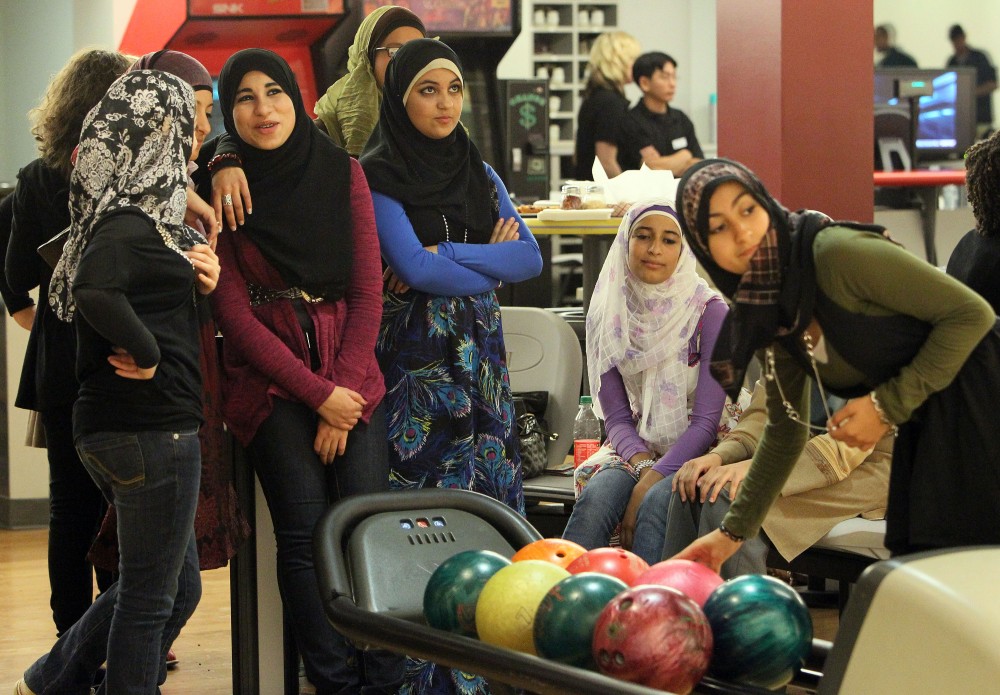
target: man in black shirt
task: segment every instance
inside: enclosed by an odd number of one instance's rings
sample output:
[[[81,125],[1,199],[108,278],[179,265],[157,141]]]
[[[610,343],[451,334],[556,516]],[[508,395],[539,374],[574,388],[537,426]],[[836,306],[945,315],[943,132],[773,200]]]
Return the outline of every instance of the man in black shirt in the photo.
[[[989,57],[985,52],[971,48],[967,45],[965,33],[961,25],[955,24],[949,29],[949,36],[954,48],[954,54],[948,59],[947,67],[955,67],[970,66],[976,68],[976,107],[977,137],[982,138],[987,136],[992,129],[992,92],[997,89],[997,72]]]
[[[897,48],[894,44],[894,29],[887,23],[874,28],[874,43],[876,49],[882,56],[875,66],[880,68],[899,67],[917,67],[917,63],[913,57]]]
[[[635,62],[632,70],[633,78],[643,93],[642,99],[628,113],[619,133],[618,161],[623,170],[640,168],[644,162],[650,169],[670,169],[676,177],[704,156],[694,132],[693,124],[683,112],[669,106],[676,89],[676,61],[665,53],[653,52],[641,55]]]

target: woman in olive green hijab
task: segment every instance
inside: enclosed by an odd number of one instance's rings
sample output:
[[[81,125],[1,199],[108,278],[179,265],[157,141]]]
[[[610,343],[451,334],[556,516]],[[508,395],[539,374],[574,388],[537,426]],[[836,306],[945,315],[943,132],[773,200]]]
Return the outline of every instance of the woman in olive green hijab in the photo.
[[[385,6],[375,10],[364,19],[348,52],[348,73],[331,86],[315,105],[316,114],[330,136],[353,156],[359,155],[378,120],[382,86],[387,65],[392,55],[406,41],[425,37],[425,29],[419,18],[407,9],[396,6]]]

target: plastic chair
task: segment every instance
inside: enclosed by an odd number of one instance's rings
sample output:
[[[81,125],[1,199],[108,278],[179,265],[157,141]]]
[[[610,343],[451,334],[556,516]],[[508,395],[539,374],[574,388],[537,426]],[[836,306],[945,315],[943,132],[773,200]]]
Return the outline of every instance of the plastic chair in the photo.
[[[542,309],[526,307],[503,307],[501,313],[510,384],[513,391],[547,391],[549,395],[545,418],[551,430],[559,435],[558,439],[549,443],[547,450],[548,468],[555,468],[562,464],[571,447],[573,438],[573,422],[577,412],[581,388],[583,360],[579,339],[567,322],[557,314]]]

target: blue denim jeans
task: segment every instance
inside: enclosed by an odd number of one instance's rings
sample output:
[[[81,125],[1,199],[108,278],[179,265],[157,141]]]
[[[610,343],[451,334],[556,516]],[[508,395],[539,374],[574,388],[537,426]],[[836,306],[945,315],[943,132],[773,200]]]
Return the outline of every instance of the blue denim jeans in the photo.
[[[679,493],[671,492],[671,476],[651,487],[644,499],[638,515],[633,551],[651,564],[675,555],[696,539],[718,528],[729,509],[731,503],[727,486],[718,496],[714,503],[682,502]],[[762,574],[766,572],[767,545],[761,534],[745,540],[736,553],[723,563],[720,574],[725,579],[752,573]]]
[[[328,465],[323,464],[313,450],[318,421],[318,415],[304,404],[274,398],[272,412],[259,428],[248,449],[248,454],[258,477],[272,517],[277,547],[278,585],[286,618],[305,666],[307,678],[315,686],[317,695],[356,695],[360,693],[395,693],[402,680],[405,662],[403,657],[380,651],[360,653],[328,623],[323,606],[313,560],[313,534],[320,517],[331,504],[347,496],[389,490],[388,441],[382,404],[375,410],[368,424],[360,423],[349,433],[345,453]]]
[[[99,692],[117,695],[155,695],[166,652],[198,604],[202,593],[193,525],[200,481],[200,448],[197,431],[177,432],[148,431],[144,432],[103,432],[77,439],[79,456],[106,497],[117,506],[120,561],[118,582],[102,594],[79,620],[60,637],[50,652],[34,663],[25,674],[26,685],[39,695],[89,693],[96,670],[107,660],[107,674]]]
[[[612,533],[623,517],[636,482],[629,473],[619,468],[604,468],[592,476],[576,502],[563,534],[563,538],[577,543],[589,550],[607,546]]]

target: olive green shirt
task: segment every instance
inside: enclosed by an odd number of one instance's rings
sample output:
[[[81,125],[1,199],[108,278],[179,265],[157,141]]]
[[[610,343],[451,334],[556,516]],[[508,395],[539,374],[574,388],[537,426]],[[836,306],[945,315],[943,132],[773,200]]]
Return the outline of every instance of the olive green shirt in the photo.
[[[829,299],[847,311],[870,316],[911,315],[932,326],[929,336],[912,361],[901,369],[895,377],[875,387],[875,393],[889,421],[903,424],[930,395],[946,388],[997,319],[989,304],[966,286],[899,247],[874,234],[840,227],[830,227],[819,232],[813,244],[817,286]],[[779,389],[806,422],[809,417],[810,377],[780,345],[772,345],[777,381],[766,381],[768,421],[753,458],[753,463],[724,521],[727,529],[745,538],[756,534],[766,514],[782,488],[810,435],[806,427],[788,418]],[[845,388],[864,382],[863,373],[845,361],[826,340],[826,363],[817,360],[818,374],[824,385]],[[877,336],[859,336],[858,340],[877,340]],[[766,350],[757,352],[763,364]]]

